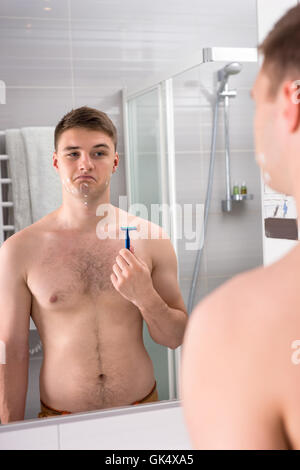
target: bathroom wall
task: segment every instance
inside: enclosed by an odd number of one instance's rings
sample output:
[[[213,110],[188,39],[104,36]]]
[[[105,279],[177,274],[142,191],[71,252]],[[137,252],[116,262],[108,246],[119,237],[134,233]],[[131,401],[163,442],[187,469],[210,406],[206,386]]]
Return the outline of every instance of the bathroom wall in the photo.
[[[225,10],[223,0],[204,2],[197,0],[153,0],[149,2],[142,0],[28,0],[0,0],[0,79],[6,83],[6,104],[0,106],[0,130],[30,126],[54,126],[62,116],[72,108],[84,105],[92,106],[107,112],[117,126],[119,137],[120,166],[112,181],[112,204],[118,204],[118,196],[126,194],[124,156],[121,90],[125,86],[131,87],[163,69],[168,70],[170,66],[201,48],[209,46],[254,47],[256,43],[256,0],[227,0]],[[237,98],[232,105],[232,172],[240,179],[245,177],[250,191],[254,193],[255,199],[233,213],[226,216],[218,210],[224,183],[222,165],[217,166],[213,200],[215,208],[210,217],[202,276],[199,281],[198,298],[227,279],[235,273],[261,263],[261,225],[259,213],[259,174],[253,163],[253,147],[251,121],[253,109],[247,93],[254,74],[250,70],[242,80]],[[175,116],[178,202],[202,202],[205,188],[211,127],[211,112],[200,91],[212,88],[211,77],[204,77],[203,70],[176,84],[176,112]],[[30,361],[30,375],[26,417],[34,419],[38,410],[38,375],[42,354]],[[180,283],[186,300],[195,252],[184,254],[180,245]],[[30,347],[36,346],[37,332],[31,332]],[[222,157],[221,150],[216,158],[220,161]]]

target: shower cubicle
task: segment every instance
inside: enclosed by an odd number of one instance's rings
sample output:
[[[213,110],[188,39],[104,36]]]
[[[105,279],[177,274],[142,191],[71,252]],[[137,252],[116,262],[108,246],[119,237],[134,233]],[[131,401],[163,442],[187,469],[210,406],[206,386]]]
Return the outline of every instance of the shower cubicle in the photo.
[[[230,48],[214,47],[201,49],[198,53],[164,75],[153,78],[135,89],[123,89],[123,98],[127,196],[129,211],[162,226],[171,238],[178,260],[178,275],[180,286],[189,314],[196,303],[205,295],[236,273],[260,264],[262,256],[260,225],[261,221],[260,175],[254,161],[254,147],[252,131],[253,106],[249,92],[258,69],[256,48]],[[153,343],[146,328],[144,326],[144,340],[153,362],[160,389],[160,399],[178,398],[180,348],[174,351]],[[243,195],[233,195],[232,184],[236,178],[247,180],[248,192]],[[251,238],[253,254],[246,254],[242,242],[247,243],[247,232]],[[221,230],[225,233],[220,242],[216,239]],[[252,236],[251,229],[257,221],[256,234]],[[241,232],[235,243],[235,228]],[[231,112],[235,125],[230,127]],[[230,136],[234,142],[231,150]],[[221,256],[217,254],[222,244]],[[237,91],[231,88],[237,84]],[[236,251],[230,257],[231,249]]]

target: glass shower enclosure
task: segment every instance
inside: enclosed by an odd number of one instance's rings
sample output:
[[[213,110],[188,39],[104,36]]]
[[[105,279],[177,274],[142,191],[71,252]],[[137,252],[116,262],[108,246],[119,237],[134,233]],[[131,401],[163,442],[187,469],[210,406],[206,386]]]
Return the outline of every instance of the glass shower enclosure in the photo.
[[[170,218],[170,210],[175,204],[174,173],[173,143],[174,139],[172,135],[173,129],[170,119],[172,106],[172,83],[171,79],[134,95],[128,96],[126,92],[123,93],[124,105],[124,117],[126,158],[126,178],[129,212],[134,213],[161,226],[170,236],[176,253],[176,226],[174,222],[174,218]],[[154,364],[155,374],[158,385],[158,392],[160,400],[173,399],[177,397],[176,386],[176,372],[174,351],[153,342],[144,323],[144,342]]]
[[[209,62],[215,62],[221,64],[232,61],[251,62],[257,62],[257,50],[252,48],[204,48],[168,73],[159,77],[155,77],[134,90],[123,89],[123,114],[125,145],[126,181],[129,212],[160,225],[168,233],[178,258],[179,231],[180,232],[177,200],[176,175],[174,117],[174,79],[189,70]],[[180,346],[175,351],[153,342],[144,321],[144,342],[154,366],[160,400],[174,399],[179,398],[179,384]],[[178,279],[180,274],[178,267]]]

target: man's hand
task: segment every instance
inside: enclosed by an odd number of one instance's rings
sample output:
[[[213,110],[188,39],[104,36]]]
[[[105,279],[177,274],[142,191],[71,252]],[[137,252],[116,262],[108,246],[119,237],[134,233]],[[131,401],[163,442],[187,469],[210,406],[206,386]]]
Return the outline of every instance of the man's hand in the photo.
[[[144,261],[133,254],[134,249],[130,246],[130,251],[124,248],[120,250],[119,254],[116,258],[116,263],[112,266],[113,272],[111,275],[111,281],[116,290],[125,298],[134,304],[137,305],[141,299],[150,294],[154,290],[150,271],[147,265]]]

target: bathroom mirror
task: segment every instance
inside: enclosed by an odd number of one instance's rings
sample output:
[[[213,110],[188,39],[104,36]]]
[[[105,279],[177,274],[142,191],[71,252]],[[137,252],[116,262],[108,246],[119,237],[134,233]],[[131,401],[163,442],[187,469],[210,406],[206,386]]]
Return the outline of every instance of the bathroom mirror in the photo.
[[[181,20],[187,9],[180,1],[166,0],[164,4],[128,1],[125,12],[122,0],[116,0],[112,8],[107,2],[91,0],[84,4],[79,0],[52,0],[48,2],[10,0],[0,4],[1,78],[6,86],[6,103],[0,105],[0,155],[9,155],[9,160],[1,159],[1,178],[13,180],[2,184],[2,202],[11,202],[13,197],[19,207],[17,220],[8,204],[2,210],[3,239],[58,207],[61,196],[60,182],[52,167],[52,134],[55,124],[71,109],[86,105],[106,112],[118,128],[120,165],[111,182],[111,202],[119,206],[119,196],[128,196],[130,185],[132,193],[131,203],[142,202],[147,206],[167,200],[165,194],[172,195],[172,203],[193,205],[187,216],[192,222],[192,238],[174,236],[174,218],[168,219],[162,211],[158,222],[170,232],[178,258],[180,288],[187,306],[196,252],[185,245],[194,242],[197,209],[202,215],[207,181],[212,123],[212,106],[217,70],[226,64],[203,64],[175,77],[169,93],[173,100],[174,159],[172,167],[164,156],[170,149],[165,137],[170,131],[159,118],[167,113],[167,103],[161,100],[155,80],[145,93],[131,102],[131,114],[126,127],[121,91],[158,75],[167,76],[171,66],[179,66],[189,56],[199,52],[199,43],[206,47],[221,44],[239,48],[256,46],[256,1],[248,0],[237,6],[233,0],[228,1],[238,14],[233,18],[230,9],[221,17],[216,14],[222,4],[217,0],[208,6],[191,1],[186,21]],[[254,162],[254,148],[252,130],[253,107],[249,94],[258,65],[249,63],[239,75],[233,78],[230,87],[237,88],[238,96],[232,104],[231,137],[233,178],[242,179],[246,171],[249,186],[255,195],[254,204],[236,208],[231,218],[225,219],[219,204],[223,196],[223,164],[221,157],[224,147],[221,136],[218,140],[219,163],[216,167],[213,209],[194,303],[239,271],[259,265],[262,257],[260,231],[260,178]],[[143,328],[144,343],[154,367],[160,400],[178,399],[180,350],[175,352],[152,341],[144,321]],[[43,355],[37,331],[31,323],[29,377],[25,419],[35,419],[40,410],[39,395],[39,376]],[[148,41],[139,40],[151,24]],[[125,158],[126,148],[134,158],[130,162]],[[32,214],[23,209],[30,206]],[[18,229],[8,230],[13,225]]]

